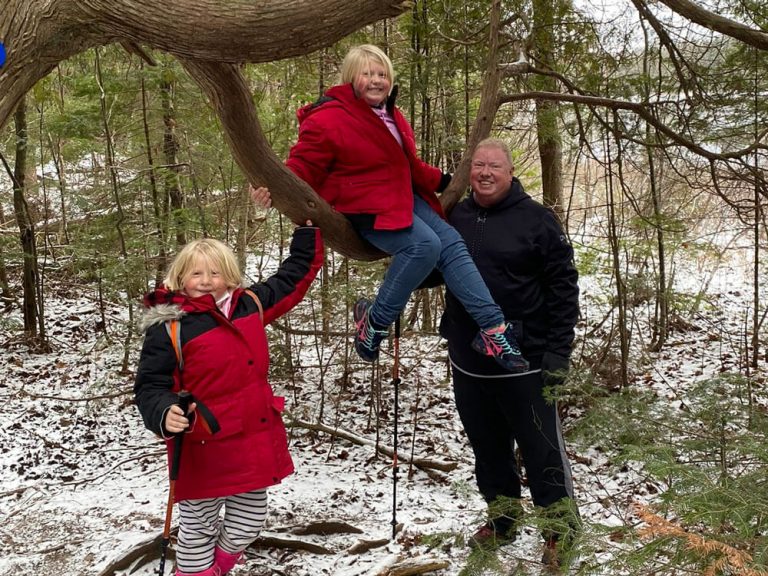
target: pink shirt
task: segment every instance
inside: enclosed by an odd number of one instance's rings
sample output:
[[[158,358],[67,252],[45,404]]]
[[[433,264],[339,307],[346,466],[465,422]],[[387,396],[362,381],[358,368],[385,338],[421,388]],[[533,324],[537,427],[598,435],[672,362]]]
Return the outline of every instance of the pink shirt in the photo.
[[[219,309],[224,315],[224,316],[229,317],[229,313],[231,302],[232,293],[229,291],[220,299],[215,303]]]
[[[389,114],[384,106],[380,107],[370,107],[381,119],[398,142],[402,146],[403,144],[401,136],[397,128],[394,120],[390,114]]]

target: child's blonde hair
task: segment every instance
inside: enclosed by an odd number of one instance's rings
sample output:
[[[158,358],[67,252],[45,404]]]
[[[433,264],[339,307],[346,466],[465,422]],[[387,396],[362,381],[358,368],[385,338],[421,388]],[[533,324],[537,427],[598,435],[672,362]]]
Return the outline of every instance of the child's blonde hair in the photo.
[[[357,77],[371,61],[381,64],[385,69],[391,84],[390,91],[394,81],[394,69],[391,61],[387,55],[381,49],[374,45],[368,44],[363,44],[350,49],[342,62],[340,78],[342,84],[354,82]]]
[[[232,250],[223,242],[209,238],[191,241],[181,249],[172,262],[163,283],[169,290],[180,291],[199,258],[203,260],[211,267],[217,269],[229,289],[238,287],[242,284],[243,278],[236,258]]]

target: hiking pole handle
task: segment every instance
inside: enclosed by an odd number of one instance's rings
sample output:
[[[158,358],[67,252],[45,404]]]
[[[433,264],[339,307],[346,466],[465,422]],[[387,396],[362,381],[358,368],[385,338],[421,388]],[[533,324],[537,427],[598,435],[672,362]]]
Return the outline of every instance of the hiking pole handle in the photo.
[[[177,403],[184,413],[186,415],[192,400],[192,395],[189,391],[185,390],[181,390],[178,394],[178,401]]]
[[[176,480],[178,476],[183,440],[186,431],[182,431],[175,434],[173,455],[170,472],[169,476],[170,480]],[[192,398],[192,394],[185,390],[183,390],[178,393],[178,404],[186,417]]]

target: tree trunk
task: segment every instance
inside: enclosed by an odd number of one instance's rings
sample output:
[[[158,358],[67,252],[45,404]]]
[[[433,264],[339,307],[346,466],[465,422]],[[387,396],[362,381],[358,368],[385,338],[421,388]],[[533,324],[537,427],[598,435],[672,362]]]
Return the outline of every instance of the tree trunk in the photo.
[[[61,142],[60,138],[49,134],[48,137],[48,142],[53,159],[56,172],[59,194],[59,200],[60,219],[59,230],[56,241],[60,244],[69,244],[70,241],[68,232],[66,199],[67,195],[67,187]]]
[[[629,360],[629,334],[627,318],[627,292],[621,262],[621,242],[614,190],[614,182],[613,161],[610,156],[610,135],[606,133],[605,140],[608,170],[606,174],[606,204],[608,212],[608,238],[610,246],[613,273],[616,285],[616,308],[618,312],[618,325],[620,352],[620,364],[619,368],[620,388],[626,390],[629,384],[628,366]],[[619,149],[616,156],[620,155],[620,142],[617,142]]]
[[[440,200],[444,210],[448,213],[462,197],[469,185],[469,173],[472,154],[476,145],[491,133],[492,126],[499,106],[499,92],[501,84],[502,72],[499,66],[499,56],[501,33],[501,5],[500,0],[493,0],[489,17],[489,27],[488,50],[478,110],[466,145],[465,152],[454,174],[450,184],[441,196]]]
[[[152,148],[149,126],[147,92],[144,77],[142,74],[141,83],[142,123],[145,147],[149,169],[148,174],[152,202],[154,221],[150,226],[153,230],[156,240],[156,246],[150,246],[151,253],[145,253],[145,258],[149,261],[155,260],[154,255],[157,250],[157,257],[155,263],[155,285],[159,285],[162,281],[167,265],[166,236],[167,221],[166,216],[165,201],[161,199],[157,184],[156,169]],[[147,225],[145,219],[143,219],[145,227]]]
[[[164,188],[166,197],[169,201],[175,229],[177,246],[184,246],[187,242],[186,230],[187,226],[187,220],[184,214],[184,197],[180,183],[178,157],[179,145],[175,130],[176,123],[173,98],[173,81],[164,77],[161,81],[160,90],[163,113],[164,132],[163,137],[164,171]]]
[[[10,288],[5,261],[5,259],[2,252],[0,252],[0,302],[2,305],[2,309],[6,312],[10,310],[14,301],[13,295]],[[5,216],[2,204],[0,204],[0,226],[5,226]]]
[[[37,284],[38,274],[36,244],[33,220],[26,200],[25,193],[27,153],[28,138],[26,116],[26,100],[22,98],[14,115],[16,141],[15,162],[13,176],[14,185],[13,200],[16,219],[20,235],[20,242],[23,252],[23,276],[22,280],[23,294],[23,318],[25,335],[32,339],[36,339],[38,334],[37,317]]]
[[[538,145],[542,178],[543,203],[554,209],[562,220],[563,214],[562,175],[562,144],[559,130],[558,119],[559,115],[557,103],[538,99],[535,103]]]
[[[653,219],[658,255],[658,272],[656,282],[656,304],[653,339],[650,349],[656,352],[660,351],[666,342],[668,333],[668,322],[669,316],[666,262],[666,246],[664,228],[663,210],[661,204],[660,192],[657,180],[657,171],[654,159],[654,148],[649,145],[647,149],[649,164],[650,192],[653,210]],[[650,144],[651,138],[650,129],[647,125],[647,139]]]
[[[559,127],[559,103],[537,98],[535,104],[538,145],[542,178],[543,203],[553,208],[562,220],[563,214],[562,177],[562,144]],[[553,31],[555,26],[554,2],[546,0],[533,0],[533,16],[534,28],[532,34],[533,44],[536,50],[537,60],[549,66],[556,61],[556,45]],[[534,76],[533,81],[534,89],[554,92],[558,90],[557,80],[548,76]]]

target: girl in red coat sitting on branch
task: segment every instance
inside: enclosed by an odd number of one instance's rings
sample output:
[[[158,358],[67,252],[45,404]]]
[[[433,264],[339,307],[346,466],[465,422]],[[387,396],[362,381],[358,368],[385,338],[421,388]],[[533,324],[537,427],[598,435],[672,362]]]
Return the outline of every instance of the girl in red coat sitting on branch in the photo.
[[[436,193],[445,189],[451,177],[418,158],[413,130],[395,104],[396,88],[392,91],[393,67],[387,55],[375,45],[362,45],[350,49],[342,64],[340,85],[330,88],[319,101],[301,108],[297,113],[300,124],[298,141],[290,152],[286,165],[332,206],[346,216],[363,239],[393,257],[374,301],[358,299],[353,312],[356,325],[355,349],[364,360],[373,362],[378,356],[380,344],[392,324],[405,307],[410,295],[436,267],[441,272],[447,286],[480,327],[472,346],[478,353],[493,357],[510,372],[526,372],[529,364],[521,355],[511,324],[506,323],[502,310],[493,300],[460,235],[446,221]]]
[[[287,434],[281,418],[285,398],[275,396],[267,380],[269,356],[264,326],[289,311],[303,298],[323,262],[323,245],[319,229],[308,224],[295,229],[289,255],[273,276],[244,290],[241,286],[243,278],[232,250],[217,240],[203,239],[188,243],[178,254],[171,265],[163,285],[145,297],[146,311],[141,323],[145,336],[135,383],[135,399],[147,428],[167,439],[170,464],[174,447],[173,435],[186,431],[174,490],[180,517],[176,554],[177,576],[218,576],[230,571],[246,547],[256,539],[267,517],[267,487],[276,484],[294,470],[287,446]],[[167,326],[174,321],[178,323],[182,365],[177,356]],[[182,389],[191,393],[194,399],[187,416],[179,406],[177,393]],[[267,189],[251,190],[256,203],[264,205],[268,199]],[[213,435],[203,424],[210,413],[221,429]]]

